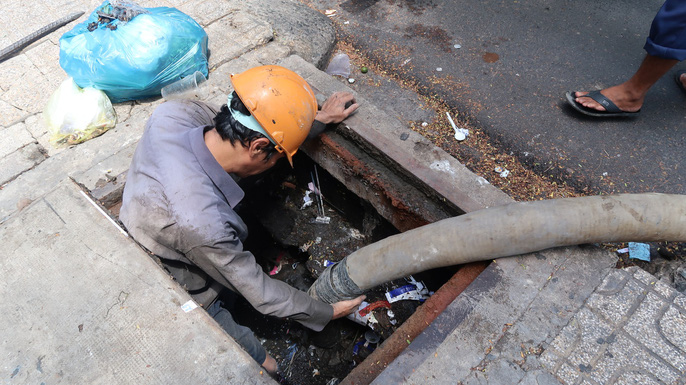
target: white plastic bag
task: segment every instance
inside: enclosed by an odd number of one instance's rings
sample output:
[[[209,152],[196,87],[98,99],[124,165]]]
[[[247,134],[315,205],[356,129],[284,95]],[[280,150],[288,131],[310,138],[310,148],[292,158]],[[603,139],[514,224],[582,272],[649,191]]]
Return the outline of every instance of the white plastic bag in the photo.
[[[81,90],[71,77],[62,83],[50,98],[44,111],[46,122],[50,136],[49,142],[55,147],[62,147],[77,144],[100,135],[116,125],[116,114],[108,97],[104,92],[90,87]]]

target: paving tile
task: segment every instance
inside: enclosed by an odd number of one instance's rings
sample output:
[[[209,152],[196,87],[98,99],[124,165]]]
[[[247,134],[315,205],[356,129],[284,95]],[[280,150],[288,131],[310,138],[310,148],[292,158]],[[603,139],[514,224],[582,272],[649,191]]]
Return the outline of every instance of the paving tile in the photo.
[[[6,91],[16,84],[20,83],[23,75],[32,68],[33,68],[39,73],[38,69],[33,66],[33,64],[25,54],[19,54],[1,63],[0,64],[0,89]]]
[[[48,131],[46,122],[42,113],[29,116],[25,121],[26,128],[36,140],[43,150],[49,157],[57,154],[65,150],[65,148],[56,148],[50,144],[49,140],[51,135]]]
[[[232,2],[215,0],[216,1],[189,1],[178,7],[179,10],[190,16],[197,22],[204,27],[213,22],[223,17],[231,14],[239,10],[239,6]],[[213,37],[215,36],[208,31],[208,35]]]
[[[167,7],[173,8],[174,7],[169,1],[165,0],[142,0],[137,2],[139,5],[145,8]]]
[[[594,366],[589,374],[592,379],[602,384],[608,384],[612,378],[627,374],[630,370],[647,373],[651,373],[665,383],[671,383],[677,380],[679,375],[676,371],[666,363],[652,355],[645,347],[632,341],[624,335],[620,334],[613,343],[609,345],[606,353]]]
[[[646,285],[650,286],[655,284],[657,280],[655,277],[645,271],[645,270],[638,268],[634,270],[634,277]]]
[[[20,120],[24,117],[28,115],[28,113],[22,110],[15,107],[9,103],[2,100],[2,93],[0,96],[0,126],[7,127],[14,123],[18,122]]]
[[[0,159],[12,153],[30,143],[35,142],[35,140],[26,128],[25,123],[18,123],[7,128],[0,129],[0,134],[3,139],[0,143]]]
[[[4,157],[0,158],[0,185],[2,185],[14,178],[23,172],[32,168],[44,160],[45,156],[41,151],[39,144],[31,143]]]
[[[210,37],[209,42],[210,58],[209,56],[210,68],[213,68],[239,56],[257,47],[265,44],[273,38],[273,29],[266,23],[245,12],[237,12],[229,16],[225,17],[211,24],[206,30]]]
[[[51,84],[43,74],[32,65],[24,71],[24,72],[17,83],[13,84],[0,98],[4,101],[28,113],[36,113],[42,111],[54,90]]]
[[[662,296],[667,299],[671,299],[671,297],[677,294],[677,291],[673,288],[664,282],[660,280],[657,280],[654,285],[653,287],[654,291],[661,295]]]
[[[667,303],[657,295],[650,293],[631,317],[624,328],[625,331],[649,349],[680,370],[686,373],[686,357],[683,352],[674,348],[669,341],[665,339],[660,323],[659,315],[663,313],[661,310]],[[683,317],[679,317],[674,313],[670,313],[670,317],[665,325],[673,336],[673,325],[680,325],[683,329],[684,323]],[[680,333],[685,333],[682,328]]]
[[[619,377],[614,383],[614,385],[638,385],[636,384],[645,385],[662,385],[663,383],[657,379],[655,377],[645,373],[639,373],[629,372],[621,375]]]
[[[35,67],[45,75],[61,69],[59,62],[59,46],[58,46],[49,40],[46,40],[25,52],[26,57],[32,62]]]
[[[683,353],[686,352],[686,314],[683,310],[679,309],[674,306],[670,306],[666,313],[661,318],[658,323],[659,332],[668,342],[672,344],[681,351],[680,357],[683,358]]]
[[[681,311],[682,311],[686,310],[686,296],[682,295],[678,295],[674,300],[674,302],[677,306],[681,307]]]
[[[574,384],[579,377],[579,375],[577,371],[567,364],[563,364],[557,372],[556,375],[558,379],[560,379],[563,384]]]
[[[629,280],[627,276],[622,277],[621,271],[616,271],[609,275],[597,291],[590,296],[587,302],[588,307],[596,310],[608,320],[615,323],[621,322],[628,314],[631,308],[643,295],[647,291],[634,279]],[[626,282],[623,286],[621,282]]]
[[[576,315],[575,318],[579,323],[580,335],[580,339],[574,350],[569,354],[569,363],[576,367],[587,367],[591,366],[593,360],[603,347],[606,338],[612,334],[612,328],[603,320],[586,308],[582,308]]]

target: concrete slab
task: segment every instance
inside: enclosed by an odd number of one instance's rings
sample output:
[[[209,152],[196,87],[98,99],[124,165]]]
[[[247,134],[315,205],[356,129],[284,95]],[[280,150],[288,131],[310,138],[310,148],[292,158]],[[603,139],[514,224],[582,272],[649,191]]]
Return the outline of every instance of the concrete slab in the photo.
[[[200,307],[187,312],[181,307],[191,299],[144,251],[93,206],[75,184],[66,180],[54,190],[30,205],[0,226],[0,272],[4,278],[0,284],[0,317],[4,330],[0,352],[3,357],[2,369],[6,383],[163,383],[167,384],[224,383],[266,384],[275,382],[265,375],[260,376],[260,368]]]
[[[512,199],[483,178],[471,172],[462,164],[443,150],[434,146],[429,140],[414,132],[406,132],[403,124],[357,94],[357,99],[361,106],[356,113],[346,120],[345,125],[359,135],[364,141],[377,148],[389,157],[399,166],[418,179],[420,183],[424,183],[464,212],[469,212],[487,207],[511,203]],[[279,64],[298,72],[314,87],[327,96],[337,91],[355,92],[346,86],[299,57],[294,55],[283,60]],[[405,140],[400,139],[402,134],[408,135]]]
[[[270,24],[276,33],[274,37],[275,41],[290,48],[292,52],[319,68],[324,69],[327,64],[336,41],[336,33],[330,20],[323,14],[309,7],[305,6],[298,0],[244,0],[244,4],[249,8],[251,13]]]
[[[615,257],[609,252],[595,248],[556,249],[521,257],[501,259],[494,263],[455,301],[372,383],[377,384],[420,383],[497,384],[564,384],[683,383],[686,379],[685,354],[686,297],[636,267],[624,270],[613,269]]]
[[[0,135],[5,139],[0,142],[0,159],[35,141],[27,129],[25,123],[18,123],[7,128],[0,128]]]
[[[274,33],[271,27],[265,22],[256,18],[248,12],[242,11],[237,11],[223,17],[206,27],[208,35],[214,37],[209,40],[209,48],[210,52],[209,63],[209,68],[214,68],[251,50],[258,46],[264,45],[273,38]],[[225,44],[230,41],[233,44]]]
[[[0,186],[1,186],[10,181],[19,175],[35,166],[44,160],[45,156],[38,145],[34,143],[31,143],[0,159]]]

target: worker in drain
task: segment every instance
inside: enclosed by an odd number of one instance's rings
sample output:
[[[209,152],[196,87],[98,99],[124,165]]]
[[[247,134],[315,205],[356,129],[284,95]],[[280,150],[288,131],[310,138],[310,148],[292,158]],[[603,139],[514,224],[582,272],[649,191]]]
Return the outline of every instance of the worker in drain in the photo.
[[[330,305],[311,298],[307,294],[265,274],[250,252],[243,250],[242,243],[247,235],[247,227],[234,210],[245,194],[231,176],[242,178],[263,172],[285,157],[292,166],[292,158],[303,141],[321,132],[328,123],[339,123],[358,107],[350,93],[335,93],[318,109],[314,93],[304,79],[290,70],[277,66],[261,66],[230,77],[235,90],[218,112],[200,101],[170,101],[159,106],[151,116],[136,150],[126,181],[120,218],[132,236],[142,245],[158,256],[172,275],[246,350],[255,360],[271,373],[276,372],[276,361],[270,357],[250,330],[235,323],[229,313],[216,298],[221,290],[227,288],[245,297],[250,304],[264,314],[290,318],[318,332],[332,319],[345,316],[358,307],[363,297]]]

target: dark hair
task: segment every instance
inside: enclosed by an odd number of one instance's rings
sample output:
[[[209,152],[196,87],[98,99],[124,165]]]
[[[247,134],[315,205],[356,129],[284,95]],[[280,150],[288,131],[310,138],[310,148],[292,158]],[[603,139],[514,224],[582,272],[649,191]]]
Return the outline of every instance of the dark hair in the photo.
[[[244,147],[248,147],[255,140],[261,138],[266,138],[266,136],[258,132],[252,130],[246,127],[233,118],[228,106],[226,104],[221,107],[220,112],[214,117],[215,128],[223,140],[229,140],[233,145],[237,141]],[[250,113],[234,91],[231,106],[232,109],[249,116]],[[273,143],[269,140],[269,143],[263,150],[265,154],[265,161],[269,160],[277,151]]]

